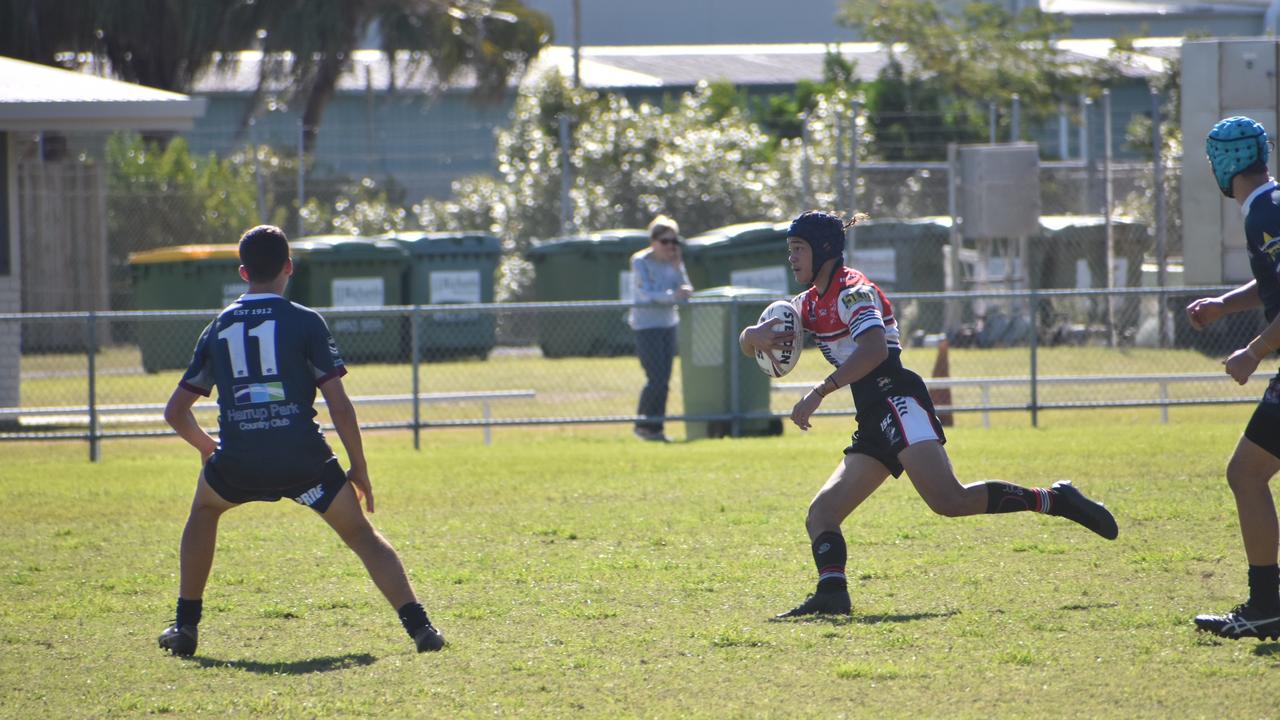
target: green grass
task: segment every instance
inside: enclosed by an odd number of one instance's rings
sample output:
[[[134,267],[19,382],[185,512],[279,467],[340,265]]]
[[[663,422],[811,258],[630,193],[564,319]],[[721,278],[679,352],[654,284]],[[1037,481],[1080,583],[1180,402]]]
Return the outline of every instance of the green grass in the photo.
[[[1074,413],[1069,426],[952,429],[949,448],[962,479],[1002,478],[1041,486],[1065,476],[1115,509],[1123,531],[1112,544],[1058,518],[1024,515],[947,519],[932,515],[904,480],[890,481],[845,523],[855,615],[847,619],[776,623],[766,619],[803,598],[814,578],[803,528],[804,509],[847,440],[848,418],[821,418],[815,431],[770,438],[657,445],[637,443],[620,427],[500,429],[493,446],[481,446],[477,431],[428,432],[425,450],[413,452],[404,433],[367,435],[379,510],[373,519],[399,550],[422,597],[452,645],[439,655],[418,656],[359,564],[318,518],[289,502],[236,509],[224,518],[197,660],[167,658],[154,646],[176,596],[177,547],[195,475],[195,453],[173,439],[107,443],[104,463],[88,464],[84,443],[5,444],[0,481],[0,717],[465,717],[523,715],[550,717],[1274,717],[1280,643],[1226,642],[1198,636],[1189,620],[1197,611],[1228,608],[1244,596],[1244,565],[1231,497],[1222,477],[1227,455],[1249,412],[1247,407],[1183,413],[1170,425],[1153,424],[1146,413]]]

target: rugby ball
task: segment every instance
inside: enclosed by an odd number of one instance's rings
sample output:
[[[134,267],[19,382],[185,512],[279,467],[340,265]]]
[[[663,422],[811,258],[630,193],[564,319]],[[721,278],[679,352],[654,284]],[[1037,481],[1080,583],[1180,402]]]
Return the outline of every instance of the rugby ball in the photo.
[[[763,323],[775,318],[781,319],[780,323],[773,325],[773,332],[795,332],[796,335],[790,346],[767,352],[756,351],[756,359],[761,371],[773,378],[782,377],[791,371],[798,362],[803,345],[803,333],[798,312],[790,302],[780,300],[772,303],[761,313],[758,323]]]

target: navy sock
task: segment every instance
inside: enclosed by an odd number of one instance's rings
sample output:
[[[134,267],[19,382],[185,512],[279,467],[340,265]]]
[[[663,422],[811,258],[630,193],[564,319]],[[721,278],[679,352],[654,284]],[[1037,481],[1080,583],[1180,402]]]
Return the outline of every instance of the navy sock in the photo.
[[[179,597],[177,601],[175,624],[179,626],[195,627],[199,624],[202,614],[202,599],[190,600]]]
[[[397,611],[400,619],[407,633],[412,637],[420,629],[429,624],[429,620],[424,608],[419,602],[412,602],[404,605]]]
[[[987,489],[988,497],[986,514],[994,514],[1027,511],[1050,513],[1052,508],[1052,493],[1048,490],[1037,488],[1026,488],[999,481],[989,481],[984,483]]]
[[[812,543],[812,552],[819,575],[817,590],[821,592],[841,590],[847,590],[847,582],[845,574],[845,566],[847,558],[847,550],[845,540],[839,532],[827,531],[820,534]]]
[[[1280,566],[1275,565],[1263,566],[1249,565],[1248,578],[1250,593],[1249,605],[1268,612],[1280,611]]]

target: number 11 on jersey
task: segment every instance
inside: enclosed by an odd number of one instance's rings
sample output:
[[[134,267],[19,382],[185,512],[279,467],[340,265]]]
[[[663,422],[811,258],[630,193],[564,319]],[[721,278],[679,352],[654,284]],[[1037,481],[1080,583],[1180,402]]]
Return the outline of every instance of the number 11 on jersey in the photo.
[[[239,378],[247,377],[249,373],[246,350],[245,323],[235,322],[218,333],[218,338],[226,342],[234,377]],[[267,320],[249,330],[247,334],[257,339],[261,375],[265,377],[277,374],[275,339],[275,320]]]

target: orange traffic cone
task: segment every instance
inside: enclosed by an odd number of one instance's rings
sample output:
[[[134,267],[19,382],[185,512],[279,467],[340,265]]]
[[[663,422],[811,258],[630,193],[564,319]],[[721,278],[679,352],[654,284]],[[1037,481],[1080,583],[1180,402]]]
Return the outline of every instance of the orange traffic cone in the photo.
[[[939,342],[938,350],[932,375],[935,378],[949,378],[949,343],[945,338]],[[929,390],[930,399],[936,408],[940,406],[950,406],[952,402],[952,395],[950,387],[936,387]],[[951,412],[935,412],[942,426],[950,427],[955,423]]]

